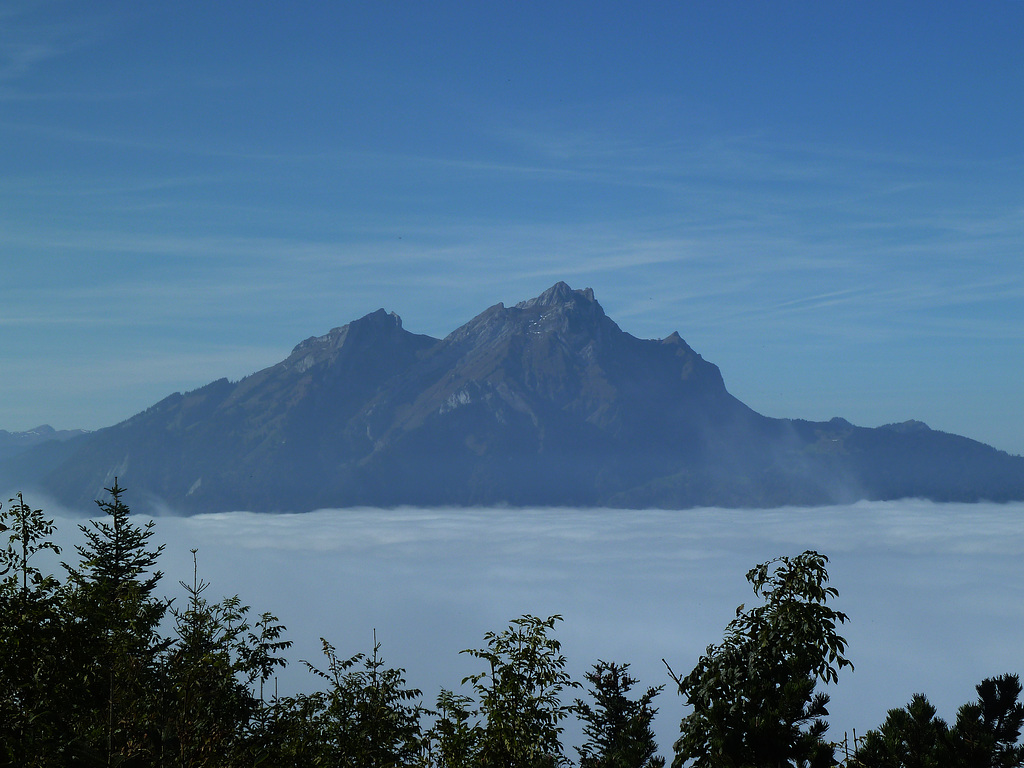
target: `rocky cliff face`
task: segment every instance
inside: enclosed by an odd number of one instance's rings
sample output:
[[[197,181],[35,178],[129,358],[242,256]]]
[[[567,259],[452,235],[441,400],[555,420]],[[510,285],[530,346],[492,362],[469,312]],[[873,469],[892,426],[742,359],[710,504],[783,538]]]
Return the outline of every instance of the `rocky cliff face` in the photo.
[[[382,310],[297,345],[286,360],[235,383],[222,379],[193,392],[173,395],[121,424],[55,447],[42,445],[5,464],[7,482],[31,481],[68,504],[88,505],[116,475],[141,507],[166,505],[187,512],[236,509],[301,511],[334,506],[478,504],[655,506],[812,504],[912,494],[940,499],[1024,498],[1024,460],[956,436],[936,434],[923,425],[867,430],[841,420],[819,423],[769,419],[750,410],[727,392],[719,370],[689,347],[676,332],[661,340],[640,340],[622,331],[605,313],[591,292],[558,283],[541,295],[511,307],[496,304],[441,340],[408,333],[397,316]]]

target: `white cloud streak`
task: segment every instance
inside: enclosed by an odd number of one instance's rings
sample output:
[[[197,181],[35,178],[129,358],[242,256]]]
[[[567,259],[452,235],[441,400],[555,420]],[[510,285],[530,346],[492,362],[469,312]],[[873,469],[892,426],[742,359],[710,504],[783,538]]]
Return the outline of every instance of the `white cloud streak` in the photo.
[[[0,11],[0,101],[37,97],[34,92],[14,88],[47,63],[64,57],[72,52],[97,43],[104,35],[103,13],[92,13],[87,21],[70,21],[74,9],[67,9],[67,4],[51,0],[9,0]]]

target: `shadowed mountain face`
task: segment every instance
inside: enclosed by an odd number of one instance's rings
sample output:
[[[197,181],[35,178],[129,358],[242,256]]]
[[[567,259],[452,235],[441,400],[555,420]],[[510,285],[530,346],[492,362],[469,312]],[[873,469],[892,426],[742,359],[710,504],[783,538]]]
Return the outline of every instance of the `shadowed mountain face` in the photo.
[[[68,441],[37,446],[5,462],[2,479],[20,486],[34,486],[71,505],[89,505],[117,475],[141,508],[165,505],[186,512],[227,510],[294,511],[361,505],[448,505],[768,506],[921,496],[939,500],[1024,499],[1024,461],[962,437],[935,432],[916,422],[873,429],[858,428],[840,419],[822,423],[771,419],[753,412],[727,392],[718,368],[698,355],[675,333],[661,340],[640,340],[622,331],[604,312],[591,292],[558,283],[539,297],[507,308],[498,303],[442,340],[405,332],[398,317],[382,310],[299,344],[286,360],[235,383],[222,379],[190,393],[173,395],[121,424]]]

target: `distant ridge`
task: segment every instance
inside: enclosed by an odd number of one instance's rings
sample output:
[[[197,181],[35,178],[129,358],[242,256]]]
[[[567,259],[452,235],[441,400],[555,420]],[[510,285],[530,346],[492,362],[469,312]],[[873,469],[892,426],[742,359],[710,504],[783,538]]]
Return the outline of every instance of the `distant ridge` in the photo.
[[[770,418],[757,413],[729,394],[718,368],[698,354],[675,331],[661,340],[642,340],[625,333],[606,314],[590,289],[575,290],[560,281],[539,296],[509,307],[497,303],[442,339],[408,333],[397,315],[381,310],[298,344],[285,360],[234,383],[222,378],[192,392],[174,394],[120,424],[64,441],[42,443],[0,462],[0,479],[10,486],[38,488],[66,504],[87,509],[116,475],[141,508],[197,512],[230,510],[305,511],[324,507],[418,505],[542,505],[650,507],[811,505],[909,497],[963,501],[1024,499],[1024,460],[966,438],[934,431],[917,421],[870,429],[839,419],[821,422]]]
[[[5,430],[0,430],[0,459],[14,455],[32,446],[49,441],[63,441],[88,433],[84,430],[56,430],[48,424],[44,424],[27,431],[19,432],[9,432]]]

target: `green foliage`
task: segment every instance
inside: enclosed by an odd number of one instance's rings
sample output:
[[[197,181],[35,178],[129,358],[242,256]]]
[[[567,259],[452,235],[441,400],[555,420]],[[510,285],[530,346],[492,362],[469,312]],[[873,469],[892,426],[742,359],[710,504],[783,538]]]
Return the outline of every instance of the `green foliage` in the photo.
[[[979,701],[963,705],[959,710],[953,728],[936,715],[936,709],[923,694],[915,694],[906,708],[889,710],[885,721],[879,728],[866,734],[851,765],[867,768],[1015,768],[1024,765],[1024,746],[1017,744],[1024,721],[1024,706],[1019,701],[1021,685],[1017,675],[1003,675],[996,678],[987,678],[976,687]]]
[[[651,703],[664,687],[649,688],[637,701],[626,696],[637,681],[628,674],[628,664],[619,665],[599,660],[585,677],[591,685],[590,693],[594,700],[593,707],[581,700],[576,701],[576,711],[585,723],[583,730],[587,740],[578,750],[580,757],[579,768],[663,768],[665,759],[656,755],[657,747],[651,725],[657,710]]]
[[[936,715],[936,709],[923,694],[915,694],[909,704],[904,709],[893,709],[889,711],[886,720],[877,731],[868,731],[857,753],[857,765],[891,768],[938,768],[945,765],[949,729],[947,723]]]
[[[328,666],[322,670],[308,662],[303,662],[312,673],[327,684],[327,690],[280,701],[272,727],[278,743],[272,763],[317,766],[350,766],[354,768],[385,768],[417,764],[423,746],[420,722],[421,708],[417,702],[422,692],[407,687],[403,669],[388,668],[379,654],[380,644],[375,642],[372,656],[357,654],[348,658],[339,657],[334,646],[320,638]]]
[[[44,517],[41,510],[31,508],[19,493],[6,511],[0,510],[0,532],[9,534],[0,555],[1,575],[0,588],[0,765],[21,766],[57,765],[66,748],[66,689],[61,672],[65,645],[65,624],[58,581],[44,574],[32,562],[33,555],[46,550],[60,555],[60,550],[50,539],[54,531],[53,522]]]
[[[151,715],[161,686],[160,656],[170,643],[160,635],[160,626],[169,604],[153,595],[162,573],[152,570],[164,546],[149,548],[154,533],[152,520],[140,527],[130,519],[130,510],[123,499],[124,489],[115,481],[107,490],[111,498],[96,503],[108,518],[80,526],[87,543],[76,548],[81,560],[77,567],[68,566],[68,591],[66,605],[72,617],[66,666],[76,671],[81,690],[73,737],[91,759],[124,766],[152,764],[159,745],[158,724]]]
[[[557,614],[546,619],[525,615],[510,622],[510,627],[500,632],[487,632],[484,637],[487,647],[480,649],[466,649],[464,653],[487,662],[488,670],[464,679],[471,684],[478,697],[479,738],[468,739],[477,743],[477,752],[464,758],[480,766],[501,766],[519,768],[567,764],[561,745],[562,721],[572,712],[572,707],[562,704],[560,697],[565,688],[578,687],[564,670],[566,662],[559,641],[547,635],[561,619]]]
[[[119,486],[116,477],[113,486],[104,489],[112,496],[110,500],[97,500],[96,504],[110,520],[90,520],[88,525],[78,526],[86,538],[86,544],[76,547],[82,563],[78,568],[67,567],[72,580],[81,586],[88,585],[99,599],[109,603],[117,601],[131,590],[141,601],[149,598],[162,576],[160,571],[147,573],[156,563],[165,545],[149,549],[149,542],[155,533],[153,520],[140,527],[130,521],[130,509],[122,499],[125,489]]]
[[[429,752],[430,764],[439,768],[466,768],[475,764],[481,750],[485,732],[478,722],[479,714],[473,707],[473,698],[442,689],[437,699],[436,719],[433,727],[427,735],[427,745]]]
[[[10,531],[7,543],[0,552],[0,576],[6,577],[13,572],[20,582],[21,592],[28,593],[30,585],[37,588],[42,586],[44,578],[40,570],[31,564],[32,557],[42,551],[49,550],[59,555],[61,549],[50,540],[54,532],[53,521],[45,518],[41,509],[32,509],[24,500],[22,494],[18,493],[16,499],[10,499],[10,510],[4,513],[0,504],[0,533]]]
[[[188,596],[185,611],[172,610],[176,636],[163,657],[164,692],[159,714],[166,719],[160,754],[173,758],[173,764],[181,767],[251,765],[253,753],[259,754],[258,733],[251,733],[250,724],[262,724],[263,701],[255,695],[254,685],[262,685],[285,660],[275,655],[291,646],[291,642],[280,639],[284,629],[271,614],[263,613],[253,626],[248,623],[249,607],[241,604],[237,595],[211,604],[203,595],[211,584],[199,579],[195,569],[192,584],[180,582]]]
[[[303,661],[323,689],[289,698],[264,699],[263,687],[285,663],[284,627],[268,612],[254,619],[237,596],[211,602],[196,565],[180,611],[155,595],[161,575],[155,567],[163,548],[150,546],[154,524],[135,525],[115,479],[108,501],[97,502],[107,517],[80,527],[87,539],[64,584],[43,570],[40,553],[61,554],[52,540],[54,523],[18,495],[0,515],[0,738],[0,768],[95,766],[190,768],[310,767],[529,768],[569,765],[561,744],[564,719],[575,713],[587,739],[579,749],[579,768],[663,768],[651,728],[659,685],[634,698],[629,666],[599,661],[586,676],[591,700],[564,705],[561,697],[573,687],[559,643],[550,634],[561,617],[521,616],[503,631],[485,633],[485,647],[462,652],[486,664],[485,670],[464,679],[473,696],[441,690],[429,731],[423,731],[420,692],[407,686],[404,670],[385,666],[375,637],[373,654],[344,657],[323,639],[324,669]],[[750,609],[740,606],[721,643],[710,647],[685,679],[669,673],[692,710],[682,721],[673,767],[689,764],[703,768],[813,768],[836,765],[833,746],[824,741],[827,696],[815,690],[818,682],[833,683],[847,665],[846,642],[836,630],[848,617],[827,605],[839,593],[828,585],[827,558],[813,551],[756,565],[746,576],[762,604]],[[1022,687],[1018,676],[1007,674],[980,682],[977,700],[961,707],[950,727],[921,693],[861,739],[844,763],[847,768],[1021,768],[1024,764]]]
[[[845,656],[846,642],[835,630],[848,617],[826,605],[839,592],[828,585],[827,557],[809,550],[793,558],[783,557],[756,566],[745,576],[764,604],[748,610],[741,604],[720,645],[708,647],[692,672],[684,678],[673,677],[693,712],[682,720],[673,767],[677,768],[690,760],[697,768],[754,768],[784,766],[826,766],[834,763],[832,747],[824,741],[827,695],[813,692],[817,681],[836,682],[840,668],[853,665]]]
[[[964,705],[959,711],[953,731],[954,739],[964,745],[957,750],[958,756],[964,764],[992,766],[990,768],[1013,768],[1024,765],[1024,745],[1018,744],[1024,722],[1024,705],[1018,700],[1023,689],[1018,675],[1005,674],[995,678],[986,678],[976,688],[979,697],[977,702]]]

